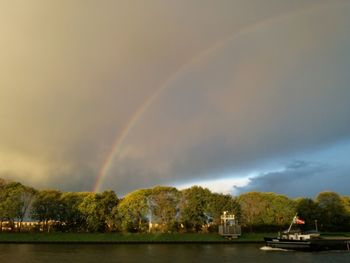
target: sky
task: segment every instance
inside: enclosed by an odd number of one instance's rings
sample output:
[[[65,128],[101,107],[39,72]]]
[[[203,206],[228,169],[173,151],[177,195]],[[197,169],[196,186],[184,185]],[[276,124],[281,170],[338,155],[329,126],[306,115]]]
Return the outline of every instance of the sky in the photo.
[[[200,185],[216,192],[238,194],[253,191],[271,191],[293,197],[302,196],[313,197],[321,191],[334,191],[349,196],[350,175],[350,85],[350,2],[345,0],[147,0],[98,0],[24,1],[1,1],[0,22],[0,177],[21,182],[40,189],[53,188],[65,191],[100,191],[111,189],[121,196],[133,190],[161,185],[175,186],[181,189],[195,185]]]

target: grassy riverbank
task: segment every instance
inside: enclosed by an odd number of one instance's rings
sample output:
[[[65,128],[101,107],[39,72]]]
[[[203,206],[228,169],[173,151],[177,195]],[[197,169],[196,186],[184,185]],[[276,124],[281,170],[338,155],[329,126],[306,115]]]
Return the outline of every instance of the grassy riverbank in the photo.
[[[258,242],[263,241],[263,237],[267,235],[270,236],[273,234],[263,233],[254,234],[252,233],[242,235],[240,238],[231,240],[226,239],[216,234],[199,234],[195,233],[191,234],[187,233],[183,234],[176,233],[172,234],[131,234],[109,233],[0,233],[0,242],[3,243],[58,243],[67,243],[188,243],[216,243],[237,242],[241,243],[250,242]]]
[[[266,236],[275,236],[277,233],[246,233],[237,239],[229,240],[216,234],[206,234],[190,233],[182,234],[178,233],[170,234],[131,234],[109,233],[29,233],[12,233],[2,232],[0,235],[0,243],[256,243],[263,242],[263,238]],[[325,233],[326,236],[339,236],[350,237],[350,233]]]

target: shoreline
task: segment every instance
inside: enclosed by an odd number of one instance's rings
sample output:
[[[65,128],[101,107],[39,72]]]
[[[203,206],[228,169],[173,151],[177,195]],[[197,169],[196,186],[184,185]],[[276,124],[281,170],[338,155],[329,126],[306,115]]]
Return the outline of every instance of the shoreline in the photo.
[[[0,241],[0,244],[53,244],[55,245],[60,244],[83,245],[114,245],[118,244],[123,245],[136,245],[155,244],[159,245],[164,244],[175,244],[173,245],[180,244],[212,244],[210,245],[221,244],[264,244],[266,241],[234,241],[226,240],[228,241],[222,240],[224,241]]]
[[[97,245],[101,244],[105,245],[112,244],[191,244],[265,244],[264,237],[274,237],[277,233],[246,233],[235,239],[227,239],[217,234],[209,233],[169,233],[165,234],[159,233],[82,233],[64,233],[60,232],[46,233],[34,233],[22,232],[18,233],[0,232],[0,244],[70,244]],[[324,233],[326,237],[342,236],[348,238],[350,237],[350,233]]]
[[[238,238],[232,239],[228,239],[216,234],[207,234],[189,233],[179,234],[181,233],[165,234],[156,233],[148,234],[140,234],[102,233],[22,233],[7,233],[2,232],[0,235],[0,244],[233,244],[264,243],[263,237],[267,235],[272,235],[269,233],[249,234],[245,234]]]

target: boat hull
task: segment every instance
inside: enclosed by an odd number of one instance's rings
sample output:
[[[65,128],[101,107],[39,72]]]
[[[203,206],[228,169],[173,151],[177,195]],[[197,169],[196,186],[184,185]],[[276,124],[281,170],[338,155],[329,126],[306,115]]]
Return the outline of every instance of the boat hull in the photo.
[[[273,248],[285,249],[290,250],[309,251],[313,251],[336,250],[350,250],[350,239],[342,239],[344,238],[336,239],[325,239],[325,238],[305,240],[294,240],[274,238],[265,237],[266,246]]]

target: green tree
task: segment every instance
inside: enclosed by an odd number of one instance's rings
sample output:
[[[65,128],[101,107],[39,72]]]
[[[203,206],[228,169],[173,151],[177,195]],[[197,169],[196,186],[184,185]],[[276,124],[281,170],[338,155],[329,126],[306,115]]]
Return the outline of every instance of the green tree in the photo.
[[[95,232],[99,230],[100,228],[100,224],[98,212],[98,201],[97,194],[93,193],[87,193],[83,198],[82,202],[79,204],[78,208],[79,212],[83,215],[83,219],[86,224],[86,230],[90,232]]]
[[[115,219],[118,223],[122,231],[131,232],[145,232],[148,228],[149,219],[150,215],[149,201],[149,197],[151,192],[149,189],[141,189],[128,194],[119,202],[118,207],[113,210],[113,212]]]
[[[349,218],[345,207],[343,202],[341,198],[337,193],[333,192],[323,192],[319,193],[316,199],[320,213],[320,217],[319,221],[321,230],[333,231],[344,230],[345,227],[348,226],[348,222]]]
[[[311,229],[315,227],[315,221],[319,219],[320,217],[320,212],[318,208],[318,204],[313,200],[309,198],[301,198],[297,200],[296,201],[297,205],[296,208],[298,216],[304,220],[306,225],[302,226],[305,229]]]
[[[252,231],[253,230],[253,226],[256,225],[263,224],[262,215],[266,209],[266,203],[262,196],[257,192],[248,192],[250,193],[242,194],[238,199],[241,207],[242,225],[248,228]]]
[[[210,217],[208,216],[209,204],[212,193],[208,189],[197,186],[193,186],[192,188],[186,189],[182,191],[182,196],[180,206],[180,221],[182,225],[186,231],[198,231],[202,230],[203,226],[207,225],[210,221]]]
[[[4,180],[0,178],[0,232],[2,231],[3,227],[3,221],[6,220],[6,216],[5,207],[4,205],[6,196],[5,195],[5,182]]]
[[[18,231],[22,230],[21,229],[21,224],[26,214],[28,209],[31,204],[33,197],[35,193],[34,189],[26,187],[19,183],[13,182],[9,183],[5,183],[0,186],[0,232],[2,228],[2,223],[4,220],[9,221],[11,227],[14,229],[14,222],[18,220]]]
[[[284,195],[281,195],[273,193],[266,193],[266,198],[268,203],[267,207],[268,209],[268,215],[269,221],[265,222],[268,224],[279,226],[285,226],[289,224],[293,218],[296,212],[296,205],[295,201],[291,199]]]
[[[79,207],[82,202],[83,202],[84,198],[89,193],[85,193],[65,192],[67,193],[62,193],[61,197],[62,207],[62,212],[61,219],[64,223],[62,226],[62,230],[67,231],[78,231],[86,229],[86,223],[85,218],[83,214],[80,210]]]
[[[119,200],[115,192],[110,190],[111,191],[105,191],[100,194],[98,194],[98,212],[100,223],[100,228],[99,226],[100,231],[108,231],[112,229],[114,225],[112,213],[114,207],[117,207]]]
[[[98,231],[103,232],[109,229],[109,223],[111,219],[112,213],[113,208],[117,205],[118,201],[116,194],[112,191],[107,191],[98,194],[94,193],[90,193],[84,196],[82,201],[79,206],[79,210],[82,214],[84,218],[87,225],[87,230],[91,232],[96,232]]]
[[[20,197],[21,192],[22,188],[22,185],[18,183],[8,183],[3,186],[0,193],[0,208],[1,224],[2,226],[2,221],[9,221],[11,228],[14,229],[14,220],[20,218],[21,214],[20,215],[22,205]]]
[[[33,188],[25,186],[22,186],[21,189],[19,199],[20,197],[21,209],[20,207],[19,218],[19,229],[17,230],[21,231],[23,221],[26,216],[29,217],[30,213],[31,206],[33,202],[37,191]]]
[[[278,228],[283,227],[289,223],[292,219],[296,211],[295,204],[292,200],[285,196],[272,193],[251,192],[241,195],[238,199],[241,206],[242,221],[242,225],[247,228],[252,232],[254,228],[257,230],[269,230],[272,228]]]
[[[341,199],[343,205],[348,215],[349,213],[350,215],[350,196],[342,196]]]
[[[148,203],[150,210],[151,214],[150,215],[150,219],[153,223],[157,223],[160,227],[161,232],[167,232],[175,230],[176,228],[179,201],[180,199],[180,192],[176,188],[172,187],[157,186],[150,190],[150,193],[148,197]]]
[[[0,189],[1,191],[3,186],[4,187],[7,183],[7,181],[1,178],[0,179]]]
[[[226,211],[230,214],[234,214],[238,221],[239,220],[241,212],[240,206],[236,198],[235,198],[231,195],[227,194],[223,194],[213,193],[210,196],[208,206],[208,214],[212,221],[215,227],[216,230],[217,226],[221,224],[221,215],[222,215],[224,211]]]
[[[95,193],[87,193],[83,198],[82,202],[79,204],[78,208],[79,212],[83,215],[83,219],[86,224],[86,230],[90,232],[95,232],[99,230],[100,224],[98,216],[97,207],[97,197]]]
[[[59,225],[62,219],[63,210],[63,206],[61,198],[62,192],[55,190],[43,190],[36,193],[32,206],[31,213],[31,217],[38,220],[43,223],[43,227],[47,232],[51,231],[53,226]]]

